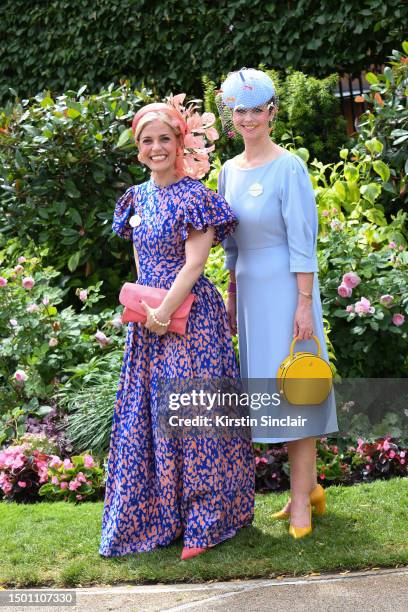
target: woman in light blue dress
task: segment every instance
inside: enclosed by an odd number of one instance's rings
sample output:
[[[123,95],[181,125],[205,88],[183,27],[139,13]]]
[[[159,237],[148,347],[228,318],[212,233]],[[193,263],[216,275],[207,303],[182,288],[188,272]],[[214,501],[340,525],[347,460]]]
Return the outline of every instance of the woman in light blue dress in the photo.
[[[221,87],[219,106],[224,126],[229,120],[244,139],[244,152],[225,163],[219,175],[219,189],[240,221],[235,233],[224,242],[226,268],[230,270],[228,309],[231,331],[238,331],[241,375],[243,379],[256,379],[255,388],[276,386],[276,376],[280,364],[287,357],[292,339],[297,336],[295,351],[317,352],[313,334],[318,337],[322,350],[322,357],[328,360],[324,334],[317,270],[316,246],[318,226],[314,193],[306,167],[300,158],[275,144],[270,137],[271,125],[276,109],[274,86],[270,78],[261,70],[243,69],[229,75]],[[277,519],[291,518],[289,533],[297,539],[311,532],[311,508],[321,515],[325,510],[325,495],[321,486],[317,485],[315,437],[338,431],[334,396],[332,392],[324,406],[293,407],[294,415],[311,416],[306,427],[273,428],[257,425],[252,431],[254,442],[287,442],[291,469],[291,499],[283,510],[272,516]],[[283,414],[283,408],[270,406],[267,413],[277,417]]]

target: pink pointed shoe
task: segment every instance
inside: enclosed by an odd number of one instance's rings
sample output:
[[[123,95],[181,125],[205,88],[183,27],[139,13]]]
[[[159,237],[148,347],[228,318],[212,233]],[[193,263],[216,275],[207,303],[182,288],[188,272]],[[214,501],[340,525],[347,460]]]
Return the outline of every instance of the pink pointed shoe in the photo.
[[[186,547],[184,547],[182,551],[181,558],[181,560],[186,560],[197,556],[203,553],[207,550],[207,548],[195,547],[190,548]]]

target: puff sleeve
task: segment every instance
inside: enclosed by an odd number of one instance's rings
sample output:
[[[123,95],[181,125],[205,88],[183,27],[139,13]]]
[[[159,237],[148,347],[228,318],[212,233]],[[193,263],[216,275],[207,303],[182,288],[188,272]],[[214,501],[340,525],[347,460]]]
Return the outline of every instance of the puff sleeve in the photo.
[[[181,231],[183,240],[188,238],[189,227],[206,232],[209,227],[213,227],[215,230],[213,246],[218,244],[234,231],[238,223],[237,219],[230,207],[222,196],[205,187],[201,182],[195,181],[196,183],[189,192],[184,208],[183,215],[182,227]]]
[[[134,187],[130,187],[118,200],[115,207],[112,226],[112,230],[120,237],[128,240],[132,240],[132,228],[129,223],[129,220],[133,213]]]
[[[282,174],[281,192],[282,216],[286,227],[290,262],[290,272],[318,272],[316,249],[318,225],[318,219],[313,188],[306,167],[297,155],[291,154]]]
[[[229,270],[235,270],[236,263],[238,255],[238,249],[235,240],[232,235],[229,235],[222,243],[223,248],[225,253],[224,269]],[[218,178],[218,193],[224,197],[225,197],[225,171],[223,166],[220,171]]]

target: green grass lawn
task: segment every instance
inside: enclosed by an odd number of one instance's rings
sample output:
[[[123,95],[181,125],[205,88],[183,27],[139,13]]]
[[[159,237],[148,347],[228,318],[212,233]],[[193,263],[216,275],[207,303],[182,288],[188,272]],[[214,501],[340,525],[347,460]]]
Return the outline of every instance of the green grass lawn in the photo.
[[[331,487],[327,489],[328,513],[314,520],[315,528],[312,535],[299,541],[294,540],[287,534],[287,522],[272,522],[269,517],[270,513],[280,508],[288,495],[258,495],[256,501],[256,518],[253,526],[242,530],[234,539],[219,545],[198,558],[185,562],[179,560],[182,544],[181,540],[168,547],[151,552],[110,559],[100,557],[98,551],[103,503],[87,503],[76,506],[65,502],[24,505],[0,503],[0,585],[5,586],[81,586],[125,582],[142,583],[223,580],[238,578],[269,577],[285,574],[300,575],[315,572],[408,564],[408,479],[397,479],[350,487]]]

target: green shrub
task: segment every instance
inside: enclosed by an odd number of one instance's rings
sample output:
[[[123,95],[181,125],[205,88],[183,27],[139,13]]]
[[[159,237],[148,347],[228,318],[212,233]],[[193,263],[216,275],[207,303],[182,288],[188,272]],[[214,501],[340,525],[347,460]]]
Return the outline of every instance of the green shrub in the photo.
[[[403,52],[394,50],[382,74],[367,73],[366,78],[371,84],[370,92],[363,97],[370,107],[360,118],[358,136],[355,141],[354,145],[359,157],[366,155],[367,142],[375,140],[381,143],[377,148],[378,155],[377,168],[374,164],[372,174],[379,173],[383,181],[383,200],[388,219],[390,214],[402,209],[408,212],[408,109],[407,102],[408,80],[408,40],[402,44]],[[384,163],[388,166],[388,170],[383,167]]]
[[[392,217],[391,223],[387,223],[384,213],[384,179],[389,171],[388,166],[378,158],[381,152],[381,143],[375,139],[365,142],[365,152],[350,152],[346,149],[341,151],[341,160],[335,164],[325,165],[315,161],[309,166],[318,204],[320,231],[318,244],[319,274],[324,314],[331,323],[331,336],[340,375],[346,377],[392,377],[405,376],[408,370],[407,351],[408,314],[408,289],[406,281],[408,272],[406,213],[400,212]],[[354,271],[360,279],[350,297],[342,297],[340,288],[344,274]]]
[[[99,285],[88,287],[88,295],[82,294],[82,311],[76,314],[72,307],[60,308],[65,290],[52,285],[60,274],[50,267],[43,267],[39,258],[19,255],[13,251],[17,244],[13,240],[7,249],[0,251],[0,296],[2,307],[0,311],[0,413],[1,417],[0,432],[0,444],[24,431],[25,418],[29,416],[43,417],[51,411],[51,400],[61,381],[64,371],[84,361],[89,361],[103,351],[111,351],[123,345],[123,328],[116,322],[114,310],[104,310],[97,314],[91,314],[85,311],[94,307],[99,298]],[[79,309],[81,301],[77,300]]]
[[[0,115],[0,185],[1,189],[0,210],[2,221],[0,231],[9,237],[17,236],[24,247],[30,239],[41,250],[44,262],[69,278],[61,278],[66,287],[76,287],[86,284],[93,285],[102,280],[107,294],[116,303],[118,285],[129,276],[129,258],[124,256],[123,243],[112,234],[111,225],[115,201],[129,185],[146,180],[141,164],[136,163],[136,150],[134,146],[118,147],[123,132],[126,137],[131,118],[140,105],[150,100],[145,92],[134,92],[125,85],[117,89],[110,88],[95,95],[85,95],[83,86],[78,92],[70,91],[54,100],[49,93],[40,94],[31,102],[23,101]]]

